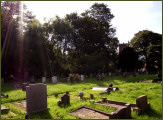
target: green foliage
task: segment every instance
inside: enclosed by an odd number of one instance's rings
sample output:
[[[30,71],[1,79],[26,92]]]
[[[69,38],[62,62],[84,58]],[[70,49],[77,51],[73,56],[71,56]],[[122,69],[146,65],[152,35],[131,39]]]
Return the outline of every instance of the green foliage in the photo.
[[[159,66],[162,66],[162,62],[159,61],[162,60],[162,35],[157,33],[151,32],[153,31],[143,30],[144,31],[139,31],[139,32],[135,34],[134,38],[131,40],[131,44],[134,49],[135,49],[137,53],[138,52],[140,57],[142,57],[142,62],[143,60],[146,64],[147,62],[147,70],[150,72],[154,71],[151,69],[157,69],[157,71],[159,71],[161,70]],[[155,71],[156,73],[156,70],[154,70]]]

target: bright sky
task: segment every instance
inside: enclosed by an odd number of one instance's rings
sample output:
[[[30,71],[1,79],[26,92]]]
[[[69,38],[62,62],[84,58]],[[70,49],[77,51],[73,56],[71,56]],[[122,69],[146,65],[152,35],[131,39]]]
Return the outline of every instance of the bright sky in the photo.
[[[107,4],[110,9],[111,9],[111,13],[115,16],[112,20],[112,24],[116,29],[116,37],[118,37],[119,42],[122,43],[126,43],[131,40],[134,36],[134,34],[140,31],[141,30],[150,30],[154,32],[162,34],[162,1],[27,1],[23,2],[27,5],[28,10],[32,11],[32,12],[41,23],[45,23],[44,19],[45,17],[47,22],[50,18],[54,18],[57,15],[62,18],[67,14],[69,14],[73,12],[77,12],[79,14],[90,8],[95,2]]]

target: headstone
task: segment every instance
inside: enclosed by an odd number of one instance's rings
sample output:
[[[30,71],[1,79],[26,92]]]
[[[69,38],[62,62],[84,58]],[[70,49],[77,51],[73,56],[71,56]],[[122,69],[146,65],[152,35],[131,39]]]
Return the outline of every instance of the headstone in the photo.
[[[110,77],[112,75],[110,71],[109,74]]]
[[[84,81],[84,75],[81,75],[81,81]]]
[[[46,77],[42,77],[42,83],[46,83]]]
[[[90,99],[94,99],[94,95],[92,94],[90,94]]]
[[[38,84],[28,84],[30,85],[26,87],[26,102],[27,114],[29,114],[37,112],[44,110],[45,110],[49,109],[47,107],[47,89],[46,84],[40,83],[36,83]]]
[[[139,96],[136,100],[136,104],[140,111],[144,111],[150,108],[150,105],[147,101],[147,96],[145,95],[141,95],[143,96]]]
[[[4,85],[4,78],[1,78],[1,86]]]
[[[93,78],[93,74],[91,72],[90,77],[91,78]]]
[[[26,86],[29,86],[29,83],[23,83],[22,86],[22,90],[25,91],[26,91]]]
[[[57,76],[53,76],[52,78],[52,82],[53,84],[57,83]]]
[[[61,98],[62,105],[63,104],[70,104],[70,96],[68,94],[64,94]]]
[[[109,87],[113,87],[113,84],[110,84]]]
[[[66,94],[69,94],[69,91],[66,91]]]
[[[106,76],[104,75],[106,74],[102,73],[102,77]]]
[[[61,82],[67,82],[67,78],[65,77],[61,79]]]
[[[58,100],[57,105],[60,106],[61,106],[62,102],[61,100]]]
[[[15,82],[17,83],[13,83],[13,88],[16,89],[22,89],[22,85],[23,84],[19,83]]]
[[[83,99],[84,93],[83,92],[79,92],[79,94],[78,94],[82,100],[82,97]]]
[[[58,93],[55,93],[54,96],[57,97],[58,97]]]
[[[103,97],[102,100],[102,102],[107,102],[107,98],[105,97]]]
[[[99,80],[103,80],[103,76],[101,75],[97,75],[96,79]]]

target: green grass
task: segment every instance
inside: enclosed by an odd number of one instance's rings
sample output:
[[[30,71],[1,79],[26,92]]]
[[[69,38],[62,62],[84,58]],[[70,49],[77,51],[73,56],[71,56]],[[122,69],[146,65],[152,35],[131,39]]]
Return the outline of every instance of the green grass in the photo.
[[[107,99],[121,101],[123,102],[136,103],[136,98],[140,96],[141,95],[147,95],[148,99],[148,101],[151,105],[152,109],[145,112],[139,114],[136,112],[132,112],[132,118],[135,119],[161,119],[162,117],[162,85],[159,83],[145,83],[141,82],[137,83],[136,80],[137,81],[143,80],[147,82],[151,82],[153,78],[157,77],[157,75],[140,75],[136,77],[134,77],[130,76],[126,78],[120,77],[105,77],[103,81],[98,81],[94,78],[88,78],[86,77],[84,82],[76,83],[75,84],[69,83],[62,83],[52,84],[48,82],[47,84],[48,104],[49,110],[36,113],[32,114],[31,117],[33,119],[77,119],[77,118],[68,114],[70,112],[84,105],[90,107],[109,113],[115,111],[115,109],[111,108],[104,107],[90,103],[90,94],[94,94],[94,101],[102,100],[101,99],[102,97],[106,97]],[[2,118],[9,119],[24,119],[25,117],[25,112],[23,111],[19,108],[13,105],[14,103],[18,102],[22,102],[26,96],[26,93],[20,89],[16,90],[14,90],[10,84],[5,84],[7,85],[2,86],[2,93],[10,95],[9,96],[9,98],[1,98],[1,104],[2,104],[10,108],[10,113],[1,115]],[[108,96],[108,94],[99,95],[100,91],[94,91],[90,89],[95,86],[107,86],[112,83],[115,87],[120,87],[120,90],[115,92],[111,92]],[[69,91],[70,95],[70,105],[68,106],[64,106],[58,107],[57,105],[57,101],[61,99],[59,98],[67,91]],[[85,100],[81,100],[78,96],[78,92],[83,92]],[[59,94],[58,98],[54,98],[54,93],[59,93]],[[136,83],[133,83],[134,80]]]

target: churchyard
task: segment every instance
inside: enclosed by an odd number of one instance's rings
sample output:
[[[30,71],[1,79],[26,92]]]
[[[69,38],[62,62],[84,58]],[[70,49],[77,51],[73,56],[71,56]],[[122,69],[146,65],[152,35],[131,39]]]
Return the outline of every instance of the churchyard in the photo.
[[[157,74],[152,75],[137,75],[135,78],[131,75],[126,77],[118,76],[105,76],[102,81],[95,78],[86,76],[79,81],[73,83],[69,81],[68,82],[64,81],[59,77],[57,77],[57,82],[52,84],[52,78],[47,78],[42,81],[42,79],[37,79],[36,82],[31,85],[25,85],[25,89],[18,86],[15,89],[13,83],[6,83],[1,86],[1,92],[6,96],[1,96],[1,104],[10,109],[2,112],[2,106],[1,107],[1,119],[23,119],[27,118],[34,119],[80,119],[78,118],[87,119],[91,119],[98,118],[103,119],[120,118],[143,119],[162,119],[162,81],[154,83],[152,82],[154,78],[157,78]],[[142,100],[139,104],[138,97],[145,95],[145,100],[147,96],[147,101]],[[101,89],[107,88],[114,88],[118,87],[118,90],[111,89],[110,91]],[[145,107],[141,103],[147,104],[147,109],[143,110]],[[119,114],[125,113],[125,117]],[[101,90],[93,90],[97,88]],[[150,103],[149,108],[147,103]],[[139,107],[135,107],[139,105]]]

